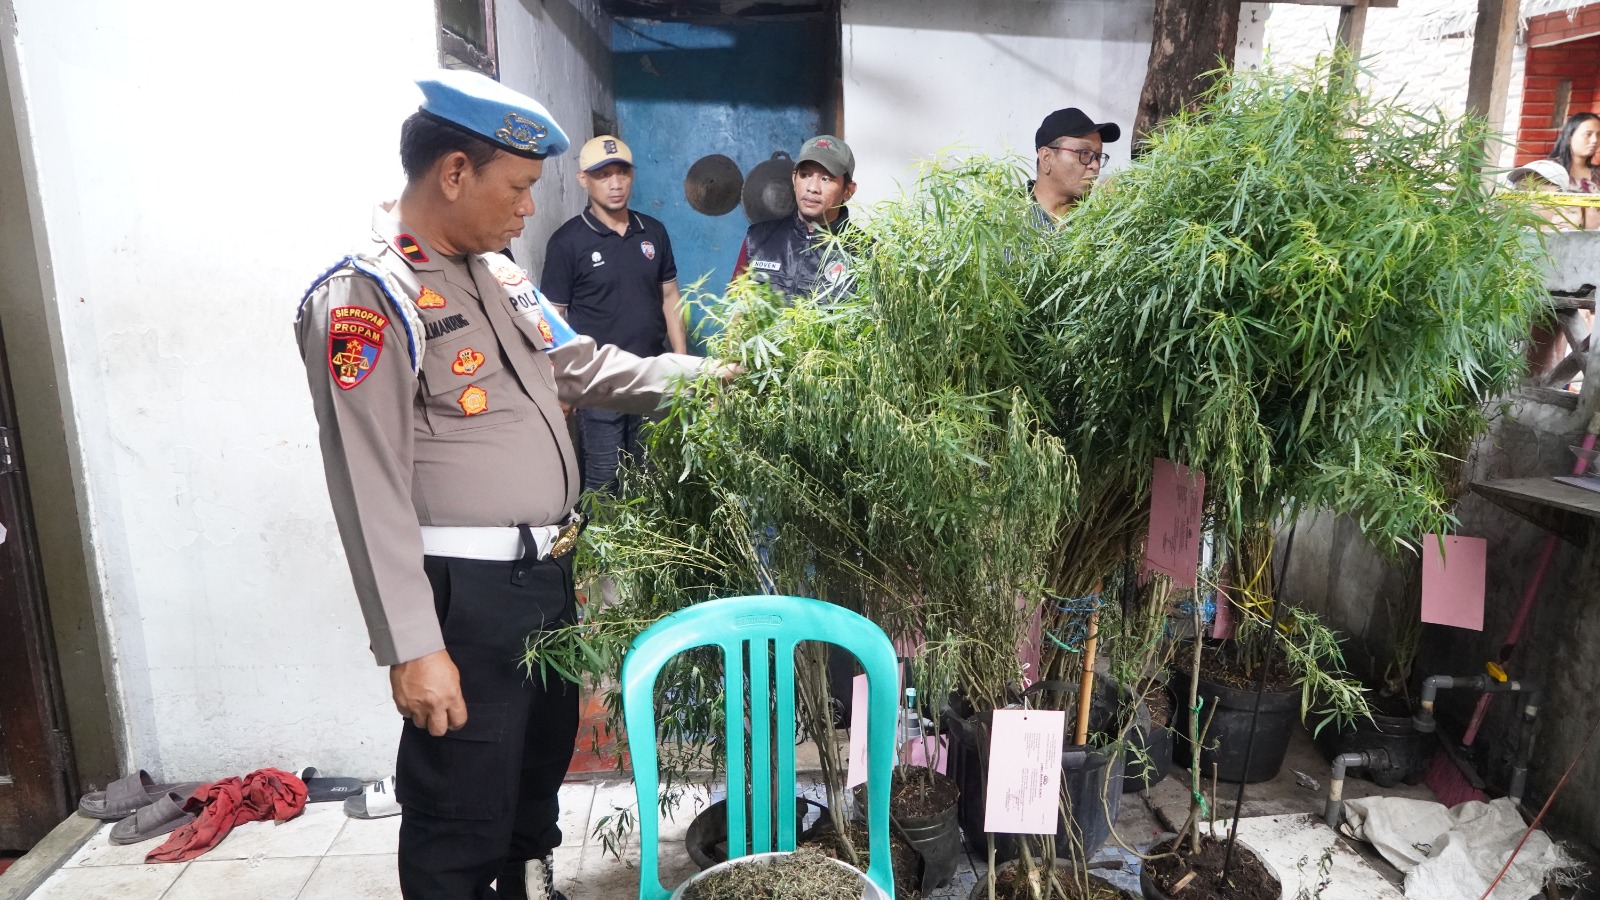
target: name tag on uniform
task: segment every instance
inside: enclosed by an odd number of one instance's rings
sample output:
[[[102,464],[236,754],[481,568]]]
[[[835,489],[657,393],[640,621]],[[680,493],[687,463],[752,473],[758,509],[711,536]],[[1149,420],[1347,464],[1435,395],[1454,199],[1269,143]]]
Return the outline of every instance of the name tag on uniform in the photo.
[[[759,259],[750,261],[750,267],[754,269],[777,272],[781,270],[782,266],[780,262]]]

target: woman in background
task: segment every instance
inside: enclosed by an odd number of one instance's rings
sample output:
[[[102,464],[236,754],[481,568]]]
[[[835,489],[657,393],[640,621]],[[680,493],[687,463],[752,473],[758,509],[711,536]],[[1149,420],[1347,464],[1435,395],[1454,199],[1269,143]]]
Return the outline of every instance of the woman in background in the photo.
[[[1531,162],[1508,173],[1507,181],[1522,189],[1593,195],[1600,194],[1600,173],[1593,160],[1600,147],[1600,115],[1585,112],[1573,115],[1567,120],[1547,158]],[[1556,365],[1567,352],[1567,342],[1561,332],[1545,325],[1534,324],[1527,352],[1531,374],[1539,374]],[[1559,229],[1600,229],[1600,208],[1549,206],[1540,212]],[[1579,313],[1592,323],[1592,313]]]
[[[1600,115],[1585,112],[1572,115],[1564,125],[1547,158],[1534,161],[1514,169],[1507,176],[1509,182],[1524,189],[1584,194],[1600,194],[1600,172],[1592,161],[1600,147]],[[1546,214],[1555,224],[1586,229],[1600,228],[1600,210],[1583,207],[1552,207]]]

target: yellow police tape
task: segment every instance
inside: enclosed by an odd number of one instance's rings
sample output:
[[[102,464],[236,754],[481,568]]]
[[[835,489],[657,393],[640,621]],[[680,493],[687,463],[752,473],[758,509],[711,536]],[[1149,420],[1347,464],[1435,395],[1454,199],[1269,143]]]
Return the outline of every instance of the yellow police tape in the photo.
[[[1590,195],[1552,192],[1548,191],[1509,191],[1505,193],[1523,198],[1537,205],[1552,207],[1573,207],[1600,208],[1600,195]]]

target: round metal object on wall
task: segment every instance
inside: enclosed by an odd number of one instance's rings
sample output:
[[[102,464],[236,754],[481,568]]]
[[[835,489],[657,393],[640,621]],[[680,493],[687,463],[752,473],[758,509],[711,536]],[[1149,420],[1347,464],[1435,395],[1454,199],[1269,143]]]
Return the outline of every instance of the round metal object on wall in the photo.
[[[706,216],[721,216],[733,210],[740,202],[744,179],[737,164],[730,157],[720,154],[713,154],[702,157],[692,164],[687,173],[684,184],[685,198],[692,208]]]
[[[792,159],[786,152],[776,151],[770,159],[755,166],[745,179],[743,191],[743,206],[748,219],[753,223],[786,216],[792,214],[796,208],[791,177],[794,165]]]

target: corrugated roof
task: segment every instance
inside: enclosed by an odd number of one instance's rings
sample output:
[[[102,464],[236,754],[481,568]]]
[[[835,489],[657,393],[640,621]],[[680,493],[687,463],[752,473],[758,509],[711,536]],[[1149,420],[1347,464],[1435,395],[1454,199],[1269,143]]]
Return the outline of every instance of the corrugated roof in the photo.
[[[1418,0],[1412,8],[1422,8],[1422,21],[1421,36],[1425,39],[1471,37],[1475,31],[1477,12],[1477,0]],[[1551,13],[1571,11],[1589,6],[1600,6],[1600,0],[1523,0],[1518,14],[1524,24],[1530,19]]]

